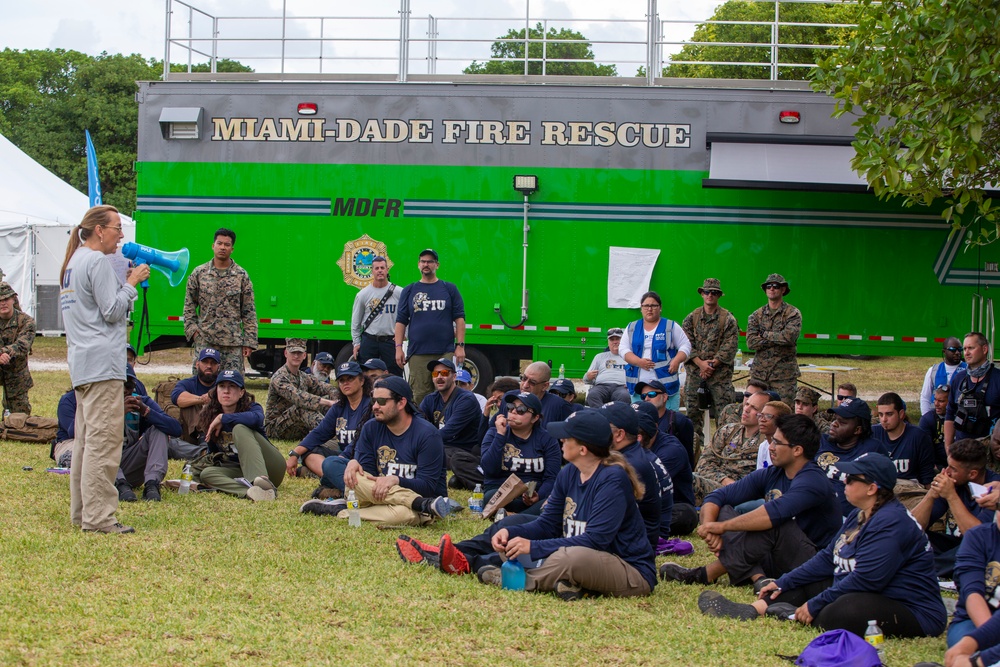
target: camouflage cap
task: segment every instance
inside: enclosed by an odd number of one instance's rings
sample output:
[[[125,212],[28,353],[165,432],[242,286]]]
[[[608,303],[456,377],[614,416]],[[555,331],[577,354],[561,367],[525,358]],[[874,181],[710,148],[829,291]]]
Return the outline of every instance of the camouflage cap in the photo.
[[[709,290],[717,290],[721,293],[722,292],[721,285],[720,281],[715,278],[706,278],[702,286],[697,289],[698,293],[701,294]]]
[[[816,391],[804,386],[800,386],[797,390],[794,400],[813,405],[817,405],[819,400],[820,396]]]
[[[776,283],[784,287],[784,294],[786,295],[790,293],[790,288],[788,283],[781,274],[773,273],[768,275],[767,279],[761,285],[761,289],[766,291],[766,285],[772,283]]]
[[[5,282],[0,282],[0,300],[8,299],[12,297],[17,298],[17,294],[12,287],[8,282],[4,281]]]
[[[301,338],[286,338],[286,351],[291,352],[306,352],[306,340]]]

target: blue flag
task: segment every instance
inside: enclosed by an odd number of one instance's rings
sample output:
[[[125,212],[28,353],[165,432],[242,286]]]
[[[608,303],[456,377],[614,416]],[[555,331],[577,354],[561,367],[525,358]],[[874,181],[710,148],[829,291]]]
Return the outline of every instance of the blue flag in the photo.
[[[86,136],[86,147],[89,202],[91,207],[102,204],[102,195],[98,171],[98,166],[96,154],[89,130],[85,130]]]

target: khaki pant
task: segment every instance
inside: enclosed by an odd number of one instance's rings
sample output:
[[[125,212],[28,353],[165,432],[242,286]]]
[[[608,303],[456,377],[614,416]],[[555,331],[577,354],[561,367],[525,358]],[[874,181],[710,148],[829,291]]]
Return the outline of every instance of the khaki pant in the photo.
[[[359,503],[360,509],[359,513],[362,520],[395,525],[406,525],[419,526],[427,524],[434,520],[431,516],[418,513],[411,509],[412,502],[420,497],[416,492],[398,485],[391,488],[382,501],[375,501],[372,494],[375,482],[358,474],[357,483],[354,490]],[[347,518],[348,514],[346,510],[338,514],[339,518]]]
[[[926,495],[927,490],[915,480],[903,479],[899,479],[896,484],[894,490],[898,500],[902,503],[907,510],[913,510]]]
[[[424,397],[434,391],[434,387],[431,376],[431,371],[427,369],[427,365],[430,361],[442,358],[453,359],[454,354],[450,352],[435,355],[427,354],[412,355],[407,362],[409,376],[408,380],[414,396],[414,408],[418,408]]]
[[[121,458],[124,427],[123,380],[108,380],[83,385],[75,388],[77,404],[75,419],[75,434],[70,477],[70,510],[72,524],[88,530],[102,530],[118,522],[114,514],[118,508],[118,494],[114,482]]]
[[[638,570],[616,555],[606,552],[580,546],[561,547],[545,559],[542,565],[526,571],[526,591],[553,591],[558,581],[564,580],[588,590],[615,597],[647,596],[651,593],[650,586]]]

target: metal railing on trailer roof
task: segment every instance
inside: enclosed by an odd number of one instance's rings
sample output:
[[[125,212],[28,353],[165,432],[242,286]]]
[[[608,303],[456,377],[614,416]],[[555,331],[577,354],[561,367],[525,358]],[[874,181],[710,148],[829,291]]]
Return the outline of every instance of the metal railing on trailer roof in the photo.
[[[517,62],[526,80],[535,69],[545,76],[551,63],[594,63],[636,68],[636,77],[620,73],[615,82],[653,85],[669,66],[762,68],[769,76],[746,77],[775,81],[792,68],[806,70],[817,65],[790,60],[787,54],[804,50],[823,52],[839,47],[826,43],[782,43],[782,31],[790,28],[851,30],[856,24],[790,21],[781,21],[782,5],[841,5],[845,2],[822,0],[748,0],[773,7],[773,17],[767,21],[661,18],[657,0],[647,0],[643,17],[615,19],[554,18],[531,15],[530,0],[525,0],[525,15],[518,17],[475,17],[415,16],[412,5],[422,0],[399,0],[398,16],[319,16],[290,14],[285,0],[279,16],[215,16],[184,0],[166,0],[164,79],[170,79],[170,62],[186,64],[188,73],[198,64],[215,73],[221,60],[234,60],[272,78],[300,78],[307,74],[356,76],[363,74],[403,82],[423,68],[428,75],[461,74],[462,63]],[[698,26],[742,26],[767,28],[767,41],[693,41],[692,36]],[[550,38],[550,29],[556,26],[585,33],[595,58],[549,58],[549,47],[580,41]],[[685,60],[668,52],[689,46],[709,50],[736,46],[755,59],[709,59]],[[489,50],[496,43],[509,43],[525,55],[514,57],[493,57]],[[496,33],[521,30],[524,37],[500,38]],[[413,37],[410,30],[415,27],[422,34]]]

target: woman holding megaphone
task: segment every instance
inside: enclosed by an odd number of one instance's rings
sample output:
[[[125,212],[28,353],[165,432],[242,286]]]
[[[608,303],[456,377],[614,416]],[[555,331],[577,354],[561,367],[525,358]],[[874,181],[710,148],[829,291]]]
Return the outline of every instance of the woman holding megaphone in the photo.
[[[141,264],[133,268],[123,284],[105,257],[115,252],[124,235],[118,210],[103,204],[89,209],[80,224],[72,230],[60,276],[60,303],[67,339],[67,359],[77,402],[74,445],[70,478],[71,522],[87,532],[114,533],[133,533],[134,528],[122,525],[116,518],[119,497],[113,482],[120,463],[124,428],[123,390],[126,374],[127,319],[137,295],[136,285],[149,277],[149,265]]]

